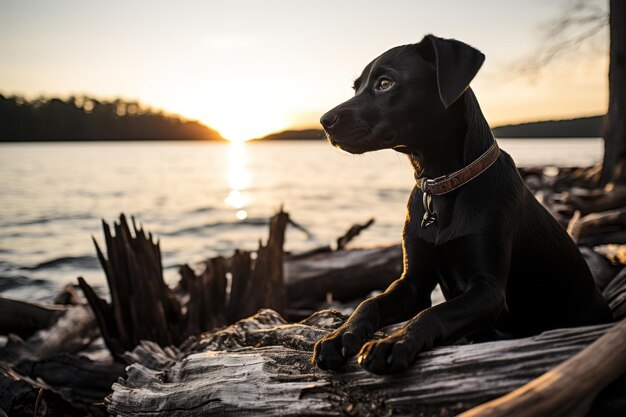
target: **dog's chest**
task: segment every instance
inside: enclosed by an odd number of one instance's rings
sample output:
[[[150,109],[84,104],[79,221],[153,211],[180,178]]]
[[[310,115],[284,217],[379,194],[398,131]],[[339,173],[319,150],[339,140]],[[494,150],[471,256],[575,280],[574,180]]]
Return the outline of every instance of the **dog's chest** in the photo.
[[[445,243],[464,233],[462,226],[466,223],[461,213],[455,213],[454,196],[450,195],[440,196],[433,196],[431,202],[431,210],[436,220],[430,224],[426,226],[424,220],[426,211],[424,206],[423,193],[419,190],[414,190],[408,204],[408,217],[409,221],[405,232],[426,242],[436,245],[446,244]]]
[[[451,299],[466,292],[469,287],[469,282],[468,277],[471,276],[472,269],[471,261],[467,259],[454,248],[448,246],[458,246],[457,241],[453,241],[444,245],[440,245],[436,250],[435,255],[435,269],[437,276],[437,280],[446,299]]]

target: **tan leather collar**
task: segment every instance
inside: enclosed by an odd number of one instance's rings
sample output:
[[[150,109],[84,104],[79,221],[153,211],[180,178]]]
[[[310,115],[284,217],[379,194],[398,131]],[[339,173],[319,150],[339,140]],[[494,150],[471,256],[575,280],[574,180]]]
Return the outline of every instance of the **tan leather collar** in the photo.
[[[420,177],[416,176],[417,185],[425,194],[434,195],[442,195],[450,192],[462,186],[478,176],[489,168],[498,158],[500,154],[500,150],[494,138],[493,144],[480,156],[468,165],[452,173],[432,179],[425,177]]]

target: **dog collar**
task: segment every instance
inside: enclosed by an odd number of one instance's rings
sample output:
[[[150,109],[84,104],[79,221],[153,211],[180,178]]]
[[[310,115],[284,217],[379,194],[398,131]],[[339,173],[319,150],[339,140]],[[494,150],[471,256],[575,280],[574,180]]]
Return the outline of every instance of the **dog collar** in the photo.
[[[423,204],[425,213],[421,223],[422,227],[425,228],[434,223],[437,219],[436,214],[432,207],[432,196],[446,194],[462,186],[478,176],[489,168],[498,158],[500,154],[500,150],[495,139],[493,144],[481,155],[468,165],[460,169],[449,174],[432,179],[425,177],[421,177],[416,174],[416,179],[417,185],[423,192]]]

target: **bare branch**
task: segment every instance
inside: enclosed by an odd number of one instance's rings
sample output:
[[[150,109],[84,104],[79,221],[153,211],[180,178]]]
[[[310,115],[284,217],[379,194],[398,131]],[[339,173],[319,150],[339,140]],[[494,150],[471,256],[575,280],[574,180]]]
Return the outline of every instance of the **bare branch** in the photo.
[[[526,56],[514,62],[506,67],[503,72],[509,79],[511,75],[531,77],[536,77],[541,70],[558,59],[579,51],[582,46],[590,43],[592,39],[605,31],[608,27],[609,11],[599,2],[580,0],[571,0],[566,3],[560,16],[542,25],[543,29],[542,44],[530,56]],[[605,54],[606,51],[596,51]]]

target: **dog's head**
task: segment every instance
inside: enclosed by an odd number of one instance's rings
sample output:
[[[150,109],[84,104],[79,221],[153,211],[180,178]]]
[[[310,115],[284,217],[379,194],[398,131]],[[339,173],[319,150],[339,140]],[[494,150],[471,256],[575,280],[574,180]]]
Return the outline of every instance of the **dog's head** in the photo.
[[[483,63],[485,55],[470,46],[457,40],[439,38],[428,34],[420,43],[401,46],[390,49],[366,66],[362,73],[354,82],[355,96],[325,114],[319,119],[331,144],[351,153],[362,153],[375,150],[391,148],[404,152],[421,148],[443,122],[446,111],[465,91]]]

